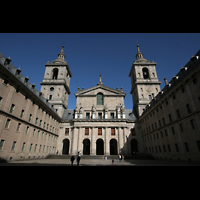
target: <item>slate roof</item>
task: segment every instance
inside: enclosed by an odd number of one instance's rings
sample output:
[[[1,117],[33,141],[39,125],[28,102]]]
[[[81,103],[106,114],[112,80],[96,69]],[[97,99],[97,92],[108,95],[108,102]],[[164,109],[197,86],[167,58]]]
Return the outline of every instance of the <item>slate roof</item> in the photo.
[[[200,62],[200,49],[195,55],[191,57],[191,58],[185,66],[180,69],[180,70],[172,79],[154,98],[146,107],[142,115],[144,114],[156,104],[162,100],[160,99],[163,99],[177,84],[181,82],[183,78],[187,76],[192,70],[198,66],[199,66]]]
[[[12,63],[6,64],[5,62],[7,58],[0,52],[0,65],[3,66],[6,71],[6,73],[9,73],[14,78],[18,81],[17,82],[21,84],[21,86],[26,87],[26,88],[29,92],[33,94],[37,97],[39,101],[44,102],[42,103],[47,105],[51,110],[53,112],[59,117],[55,108],[53,108],[53,104],[49,103],[47,99],[43,97],[41,92],[40,92],[35,88],[35,84],[31,84],[28,80],[29,80],[28,77],[24,77],[21,73],[17,73],[17,72],[21,72],[21,70],[14,67]]]
[[[75,119],[75,110],[73,109],[66,109],[64,112],[62,119],[63,120],[71,120]],[[132,111],[131,109],[125,109],[125,114],[126,118],[125,119],[133,121],[137,120],[136,116],[135,115]],[[95,120],[97,120],[96,118]]]

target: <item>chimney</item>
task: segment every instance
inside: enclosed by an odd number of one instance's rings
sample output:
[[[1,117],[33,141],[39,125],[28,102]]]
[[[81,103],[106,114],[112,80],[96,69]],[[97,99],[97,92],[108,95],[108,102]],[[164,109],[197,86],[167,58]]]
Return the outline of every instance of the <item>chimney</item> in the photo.
[[[166,86],[168,84],[167,79],[168,78],[164,78],[165,84]]]

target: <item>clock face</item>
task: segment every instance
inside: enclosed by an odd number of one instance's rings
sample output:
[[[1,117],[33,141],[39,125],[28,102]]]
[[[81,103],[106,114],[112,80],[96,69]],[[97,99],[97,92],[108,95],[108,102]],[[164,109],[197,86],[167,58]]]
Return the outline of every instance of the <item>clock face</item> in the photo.
[[[50,91],[54,91],[54,87],[52,87],[51,86]]]
[[[151,92],[151,88],[149,87],[147,88],[146,89],[147,92]]]

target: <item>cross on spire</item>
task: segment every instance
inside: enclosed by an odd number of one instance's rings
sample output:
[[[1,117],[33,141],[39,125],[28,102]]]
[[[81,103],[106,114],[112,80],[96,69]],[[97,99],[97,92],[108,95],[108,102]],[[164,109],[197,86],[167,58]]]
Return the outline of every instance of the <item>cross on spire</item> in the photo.
[[[99,83],[96,85],[100,85],[99,84],[103,85],[102,81],[101,80],[101,74],[98,76],[100,76]]]

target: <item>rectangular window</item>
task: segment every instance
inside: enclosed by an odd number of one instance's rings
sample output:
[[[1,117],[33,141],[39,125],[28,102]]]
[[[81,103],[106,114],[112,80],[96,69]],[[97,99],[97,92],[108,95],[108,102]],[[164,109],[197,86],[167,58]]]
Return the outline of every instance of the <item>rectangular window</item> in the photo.
[[[163,121],[163,125],[165,125],[165,119],[163,118],[162,117]]]
[[[28,134],[29,130],[29,126],[27,126],[26,130],[26,134]]]
[[[172,122],[172,118],[170,113],[169,116],[169,121]]]
[[[175,147],[177,152],[179,152],[178,144],[176,142]]]
[[[3,99],[4,98],[0,97],[0,106],[1,106]]]
[[[37,144],[35,144],[35,147],[34,152],[36,152],[37,146]]]
[[[30,144],[30,148],[29,151],[33,150],[32,149],[32,145],[34,144]]]
[[[200,150],[200,141],[196,141],[199,152]]]
[[[12,104],[9,112],[12,114],[14,110],[15,106],[16,105]]]
[[[31,121],[32,115],[31,113],[29,116],[29,123]]]
[[[182,133],[183,131],[183,126],[181,122],[180,127]]]
[[[20,115],[20,119],[21,117],[22,119],[24,112],[23,108]]]
[[[192,112],[189,104],[186,105],[186,107],[189,115],[191,112]]]
[[[11,151],[14,151],[16,145],[16,141],[13,141],[12,148],[11,146]]]
[[[35,130],[34,128],[33,132],[33,136],[34,136],[36,128]]]
[[[111,113],[110,115],[111,119],[114,119],[114,113]]]
[[[194,85],[195,84],[197,83],[197,78],[195,78],[192,80]]]
[[[195,129],[194,119],[190,120],[191,125],[192,129]]]
[[[179,109],[177,110],[176,110],[178,118],[181,118]]]
[[[40,120],[39,126],[41,126],[42,120]]]
[[[169,144],[168,147],[168,151],[171,152],[171,149]]]
[[[5,140],[1,140],[0,143],[0,150],[4,149],[3,148],[3,147]]]
[[[6,85],[10,82],[6,79],[5,78],[4,82]]]
[[[69,128],[65,128],[65,136],[68,136],[69,134]]]
[[[115,135],[115,128],[111,128],[111,135]]]
[[[86,119],[89,119],[90,117],[90,113],[86,113]]]
[[[161,128],[161,121],[159,119],[159,125]]]
[[[16,131],[19,131],[21,126],[21,123],[18,123]]]
[[[5,126],[5,128],[9,128],[11,121],[11,119],[7,119]]]
[[[186,152],[189,152],[189,147],[187,142],[184,143],[185,145]]]
[[[43,128],[45,128],[46,122],[44,122]]]
[[[85,135],[89,135],[89,128],[85,128]]]
[[[165,135],[168,136],[167,131],[165,128]]]
[[[98,113],[98,119],[102,119],[102,113]]]
[[[152,100],[152,96],[150,94],[149,96],[149,100]]]
[[[20,151],[24,151],[25,145],[25,141],[22,145],[22,150]]]
[[[36,118],[35,122],[35,126],[37,124],[38,120],[38,118]]]
[[[175,134],[174,128],[172,127],[171,126],[172,133]]]
[[[52,100],[52,95],[49,95],[49,100]]]
[[[98,135],[102,135],[102,128],[98,128]]]

